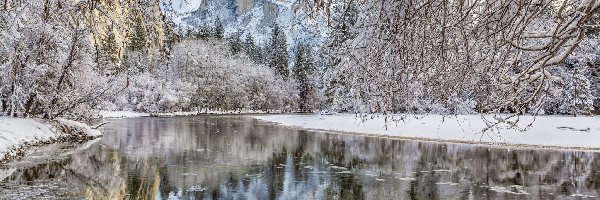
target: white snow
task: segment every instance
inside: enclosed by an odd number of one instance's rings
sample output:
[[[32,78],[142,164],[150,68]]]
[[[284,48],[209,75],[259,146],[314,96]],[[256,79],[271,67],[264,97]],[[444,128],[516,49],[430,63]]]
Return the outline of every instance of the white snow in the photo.
[[[60,132],[52,125],[39,119],[23,118],[0,117],[0,160],[4,160],[6,153],[15,153],[14,150],[20,146],[28,143],[49,142],[57,138],[64,133]],[[67,126],[81,130],[85,134],[89,136],[96,137],[102,134],[100,131],[92,129],[85,124],[65,119],[57,119],[57,122],[64,126]]]
[[[211,110],[201,109],[201,112],[178,112],[156,113],[149,113],[130,111],[98,111],[99,118],[128,118],[151,117],[166,117],[185,116],[204,115],[202,114],[215,115],[221,115],[244,114],[266,114],[267,112],[259,110],[236,110],[238,111],[230,110],[221,111],[219,110]],[[268,113],[281,113],[281,110],[272,110]]]
[[[0,160],[4,159],[5,154],[14,147],[15,147],[27,142],[46,141],[51,139],[57,137],[58,135],[53,127],[38,120],[32,119],[13,118],[5,117],[0,117]]]
[[[102,135],[102,134],[99,130],[93,129],[89,126],[83,123],[65,119],[57,119],[58,122],[62,125],[71,127],[78,130],[88,136],[97,137]]]
[[[388,123],[387,130],[383,117],[371,119],[363,122],[352,114],[341,114],[337,115],[262,115],[253,117],[261,120],[273,122],[288,126],[292,126],[310,129],[328,130],[387,136],[446,141],[455,141],[473,143],[486,143],[533,146],[576,148],[600,148],[600,117],[539,116],[521,116],[518,125],[523,128],[535,120],[530,129],[524,132],[506,127],[500,127],[497,132],[488,132],[481,134],[486,125],[481,115],[440,116],[441,115],[409,116],[403,121]]]
[[[102,118],[130,118],[147,117],[151,115],[149,113],[145,113],[130,111],[98,111],[99,116]]]

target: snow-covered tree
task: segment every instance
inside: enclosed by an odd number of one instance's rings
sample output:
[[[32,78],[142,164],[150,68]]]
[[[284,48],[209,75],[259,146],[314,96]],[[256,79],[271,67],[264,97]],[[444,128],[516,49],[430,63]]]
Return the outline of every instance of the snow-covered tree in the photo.
[[[256,63],[263,63],[264,58],[263,57],[260,47],[259,47],[256,45],[253,37],[252,34],[248,33],[244,41],[243,46],[244,51],[250,58],[250,59]]]
[[[229,53],[229,44],[218,39],[199,40],[195,39],[186,39],[174,46],[169,59],[162,60],[157,66],[157,70],[153,71],[140,72],[136,75],[131,77],[131,83],[124,93],[115,97],[111,101],[104,104],[107,109],[124,110],[133,110],[147,112],[194,111],[217,110],[233,111],[238,110],[262,110],[269,111],[276,110],[291,111],[297,109],[297,92],[292,83],[276,75],[274,70],[264,65],[252,62],[243,52],[234,56]],[[142,66],[146,63],[139,62]]]
[[[210,37],[210,30],[209,26],[205,23],[203,23],[198,29],[196,35],[197,38],[206,40],[207,39]]]
[[[579,115],[589,115],[593,109],[593,101],[594,99],[591,82],[589,78],[590,73],[588,67],[584,62],[578,60],[570,59],[563,65],[549,70],[553,75],[561,78],[552,82],[549,89],[545,93],[546,96],[545,101],[542,105],[541,110],[543,114],[564,114],[576,116]]]
[[[131,32],[128,36],[129,43],[128,44],[128,49],[131,51],[141,51],[145,50],[147,41],[146,42],[146,38],[147,32],[143,20],[142,16],[138,15],[134,18],[133,22]]]
[[[241,38],[241,34],[243,33],[239,30],[229,36],[227,40],[232,54],[235,55],[243,51],[243,44]]]
[[[109,31],[105,38],[100,41],[100,48],[98,54],[99,54],[98,65],[102,67],[104,71],[114,71],[111,73],[116,74],[120,73],[124,70],[121,65],[120,60],[121,55],[120,52],[120,48],[117,43],[115,34],[113,31]]]
[[[563,113],[570,114],[577,116],[578,114],[582,114],[589,115],[593,107],[593,99],[590,81],[587,76],[588,76],[589,72],[586,65],[581,65],[578,67],[574,67],[570,69],[571,73],[570,75],[571,80],[565,80],[567,84],[566,87],[567,91],[565,94],[566,104],[561,105],[559,108]],[[567,65],[571,65],[569,62]]]
[[[218,38],[223,38],[224,36],[224,28],[221,20],[218,16],[215,20],[214,25],[213,32],[212,30],[213,37]]]
[[[299,45],[297,50],[295,62],[293,67],[292,72],[293,77],[297,83],[297,87],[299,92],[299,103],[298,103],[300,111],[305,112],[314,110],[318,101],[316,97],[317,93],[317,87],[315,74],[316,70],[316,67],[312,58],[312,55],[309,50],[308,52],[303,45]]]
[[[419,2],[409,1],[331,0],[324,3],[320,1],[306,1],[305,8],[314,12],[327,14],[332,18],[346,15],[352,18],[352,4],[356,5],[357,12],[356,23],[346,23],[342,20],[333,21],[342,30],[348,30],[350,37],[344,37],[343,31],[331,38],[331,44],[327,47],[337,59],[327,70],[326,76],[330,86],[328,93],[351,99],[335,101],[362,112],[376,113],[421,112],[460,113],[465,112],[508,112],[522,115],[544,101],[544,92],[556,78],[548,69],[558,66],[574,51],[585,36],[586,25],[600,11],[600,3],[594,0],[540,1],[530,1],[519,3],[510,0],[466,2],[460,1],[431,1]],[[341,14],[332,11],[340,7],[344,7]],[[348,89],[331,88],[334,84]]]
[[[356,6],[357,1],[348,1],[346,2],[339,2],[332,5],[331,10],[330,23],[332,28],[331,35],[327,42],[320,51],[319,64],[321,69],[324,73],[322,79],[324,91],[324,102],[330,109],[341,112],[353,112],[357,111],[356,103],[353,91],[352,85],[349,78],[353,74],[337,68],[343,60],[336,54],[344,52],[340,50],[351,48],[347,41],[355,38],[359,34],[354,26],[356,24],[359,12],[357,4]]]
[[[275,24],[271,33],[271,37],[268,45],[269,45],[268,49],[270,54],[269,55],[268,62],[269,66],[276,70],[279,76],[283,77],[286,80],[289,76],[289,69],[288,65],[289,59],[287,47],[288,47],[287,42],[287,38],[284,32],[280,28],[278,24]]]
[[[83,116],[101,100],[112,94],[114,84],[103,69],[97,67],[95,49],[90,38],[91,32],[90,27],[86,24],[89,14],[81,7],[89,6],[90,2],[84,1],[79,2],[47,1],[20,1],[16,0],[4,5],[0,14],[0,23],[4,28],[0,29],[0,55],[3,59],[0,65],[0,99],[3,115],[41,117],[50,119],[67,115]]]

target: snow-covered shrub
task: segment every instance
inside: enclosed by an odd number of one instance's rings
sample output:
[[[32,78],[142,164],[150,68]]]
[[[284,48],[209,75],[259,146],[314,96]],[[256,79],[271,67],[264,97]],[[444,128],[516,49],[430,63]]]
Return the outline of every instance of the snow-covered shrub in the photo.
[[[154,69],[147,67],[143,60],[134,57],[143,55],[129,54],[130,66],[136,66],[132,69],[148,69],[146,70],[133,70],[128,79],[128,83],[122,93],[114,97],[110,102],[104,103],[104,109],[149,112],[195,111],[204,109],[217,110],[296,110],[297,92],[290,82],[276,75],[273,70],[264,65],[256,64],[243,54],[233,56],[228,53],[226,44],[219,40],[185,40],[174,46],[168,58],[162,59]]]
[[[553,78],[548,70],[559,65],[575,50],[586,34],[585,27],[596,25],[589,20],[597,15],[600,5],[594,1],[562,1],[541,3],[537,1],[527,1],[517,4],[510,0],[463,2],[433,1],[420,5],[408,0],[384,1],[360,0],[356,1],[331,1],[333,31],[325,48],[333,60],[326,69],[326,82],[330,86],[326,92],[329,101],[335,107],[362,112],[377,113],[415,112],[458,113],[474,107],[479,112],[509,113],[524,114],[545,100],[543,95]]]
[[[297,95],[290,82],[285,80],[275,74],[274,70],[264,65],[254,63],[248,57],[244,55],[233,57],[229,56],[227,52],[227,48],[222,42],[213,40],[209,41],[193,40],[189,40],[175,46],[175,51],[170,65],[176,68],[183,69],[187,69],[188,73],[185,74],[185,79],[189,79],[197,85],[197,91],[193,101],[198,107],[203,108],[229,110],[249,109],[258,110],[291,110],[295,107],[294,103]],[[176,56],[177,60],[173,59]]]
[[[588,115],[594,108],[594,100],[598,101],[598,84],[599,78],[597,72],[600,59],[600,36],[591,36],[582,41],[580,45],[566,60],[564,64],[554,67],[549,70],[554,78],[544,94],[547,97],[540,108],[541,114],[557,114],[580,115]],[[535,107],[533,110],[537,110]]]
[[[547,97],[546,100],[542,106],[540,114],[557,114],[580,115],[588,115],[593,109],[593,101],[594,99],[591,82],[588,76],[590,74],[587,66],[583,60],[574,60],[570,59],[563,65],[550,70],[557,79],[553,81],[546,93]]]
[[[104,77],[104,72],[98,68],[94,57],[95,51],[90,38],[91,31],[86,24],[84,9],[80,9],[78,2],[49,0],[51,1],[9,1],[10,5],[0,13],[0,47],[0,109],[6,115],[18,115],[54,118],[71,114],[84,113],[112,92],[112,79]]]

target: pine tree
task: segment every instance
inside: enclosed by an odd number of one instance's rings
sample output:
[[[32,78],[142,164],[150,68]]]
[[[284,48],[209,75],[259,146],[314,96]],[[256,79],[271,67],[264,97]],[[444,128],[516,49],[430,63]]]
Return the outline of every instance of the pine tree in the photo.
[[[105,56],[106,60],[114,64],[118,62],[118,48],[114,33],[110,31],[107,36],[107,37],[102,40],[101,45],[101,50]]]
[[[160,50],[161,54],[164,56],[169,57],[172,51],[173,46],[181,41],[181,37],[176,32],[173,27],[177,26],[172,22],[169,22],[165,25],[170,28],[168,28],[164,29],[163,46]]]
[[[273,68],[277,73],[279,75],[285,79],[289,78],[288,56],[287,47],[287,43],[285,33],[281,30],[277,24],[276,24],[272,32],[268,50],[271,51],[269,59],[269,66]]]
[[[190,29],[188,29],[185,34],[185,38],[192,38],[192,37],[194,34],[192,30]]]
[[[581,64],[576,61],[572,62],[567,61],[566,67],[568,75],[563,81],[565,82],[564,91],[563,95],[564,101],[559,108],[559,112],[563,114],[570,114],[576,116],[582,114],[586,115],[590,114],[593,109],[593,102],[594,98],[592,94],[591,82],[587,76],[588,72],[588,68],[585,64]]]
[[[256,48],[254,43],[254,39],[252,35],[253,34],[248,33],[245,38],[244,41],[243,45],[244,49],[244,52],[251,57],[252,54]]]
[[[196,34],[196,38],[206,40],[210,37],[210,29],[206,23],[203,23],[198,29],[198,30]]]
[[[146,47],[146,35],[147,35],[143,20],[141,17],[136,17],[136,19],[133,25],[133,28],[128,36],[129,41],[129,45],[128,46],[130,51],[141,51],[145,49]]]
[[[588,70],[586,65],[581,65],[581,67],[573,69],[573,85],[572,89],[574,109],[576,109],[572,113],[573,115],[582,114],[586,114],[586,115],[590,114],[593,109],[593,99],[590,81],[587,76]]]
[[[260,55],[259,62],[259,63],[264,64],[268,66],[269,64],[269,63],[271,52],[272,51],[268,50],[268,45],[263,46],[257,45],[256,46],[258,55]]]
[[[108,37],[103,38],[101,42],[101,49],[100,47],[101,55],[100,64],[106,66],[108,66],[108,70],[112,70],[115,73],[120,73],[123,69],[120,68],[119,57],[120,57],[119,48],[116,41],[115,35],[113,31],[110,31],[107,36]]]
[[[241,39],[241,32],[239,29],[238,31],[230,36],[228,40],[228,43],[230,47],[230,49],[233,55],[235,55],[243,51],[243,45]]]
[[[222,39],[224,35],[224,29],[221,21],[219,17],[217,17],[215,21],[215,25],[213,33],[213,37],[217,38],[221,38]]]
[[[250,59],[256,63],[261,63],[262,61],[262,56],[259,47],[254,43],[254,39],[252,35],[253,34],[248,33],[246,36],[246,37],[243,44],[244,48],[244,52],[248,55]]]
[[[297,85],[299,93],[299,107],[302,112],[306,112],[312,110],[316,94],[316,87],[313,80],[316,69],[315,65],[313,61],[312,56],[309,52],[305,51],[304,45],[299,45],[296,56],[296,61],[292,70],[294,79],[297,81],[298,85]]]
[[[276,26],[272,29],[271,34],[271,35],[269,40],[265,46],[263,51],[267,57],[265,59],[265,64],[266,64],[272,68],[274,68],[275,59],[275,55],[277,44],[277,36],[279,31],[278,26]]]

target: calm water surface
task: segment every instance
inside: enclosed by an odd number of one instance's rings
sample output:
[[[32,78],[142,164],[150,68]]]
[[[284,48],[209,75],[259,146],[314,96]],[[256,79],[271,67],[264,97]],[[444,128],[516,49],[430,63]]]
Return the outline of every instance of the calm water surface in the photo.
[[[84,199],[88,198],[103,199],[559,199],[600,198],[600,154],[589,152],[538,150],[520,150],[469,145],[394,140],[383,138],[344,135],[322,132],[295,130],[259,122],[248,117],[203,116],[195,117],[119,119],[106,126],[104,138],[82,144],[56,144],[36,149],[26,158],[0,167],[0,199]]]

